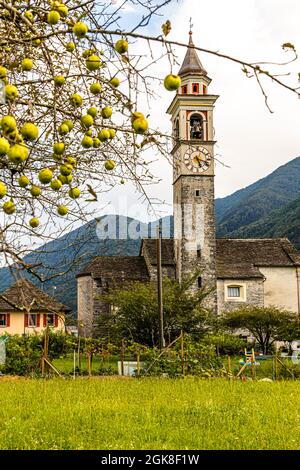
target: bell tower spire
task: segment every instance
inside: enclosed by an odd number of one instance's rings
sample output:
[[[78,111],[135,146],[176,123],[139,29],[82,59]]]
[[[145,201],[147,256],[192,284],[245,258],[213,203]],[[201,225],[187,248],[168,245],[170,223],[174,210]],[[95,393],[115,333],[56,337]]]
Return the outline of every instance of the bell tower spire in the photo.
[[[212,291],[206,299],[206,306],[215,312],[217,308],[216,285],[216,245],[214,197],[214,137],[213,116],[214,106],[218,96],[209,94],[208,89],[211,81],[199,58],[193,42],[192,31],[192,25],[190,25],[189,44],[184,60],[179,72],[181,79],[181,86],[167,111],[171,116],[173,128],[174,146],[172,151],[174,172],[173,192],[174,208],[174,236],[177,277],[180,281],[199,270],[199,276],[192,289],[198,289],[202,286]]]

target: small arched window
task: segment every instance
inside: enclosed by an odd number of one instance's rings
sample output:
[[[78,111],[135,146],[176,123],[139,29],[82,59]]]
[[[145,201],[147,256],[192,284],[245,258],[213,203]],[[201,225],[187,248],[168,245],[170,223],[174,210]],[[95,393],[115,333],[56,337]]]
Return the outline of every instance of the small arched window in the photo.
[[[177,139],[179,139],[179,119],[177,119],[175,124],[175,128],[174,132],[176,140]]]
[[[203,117],[199,114],[193,114],[190,118],[190,139],[195,139],[202,140],[203,138]]]

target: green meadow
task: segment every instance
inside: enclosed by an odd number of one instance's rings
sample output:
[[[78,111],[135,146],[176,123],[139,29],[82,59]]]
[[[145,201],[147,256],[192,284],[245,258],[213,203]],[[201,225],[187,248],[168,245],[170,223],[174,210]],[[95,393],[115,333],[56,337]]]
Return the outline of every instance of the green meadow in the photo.
[[[0,378],[1,407],[0,412],[0,449],[168,449],[300,449],[300,384],[296,381],[267,383],[259,382],[226,381],[221,379],[203,380],[193,378],[177,379],[135,379],[114,377],[108,378],[48,379],[26,379]]]

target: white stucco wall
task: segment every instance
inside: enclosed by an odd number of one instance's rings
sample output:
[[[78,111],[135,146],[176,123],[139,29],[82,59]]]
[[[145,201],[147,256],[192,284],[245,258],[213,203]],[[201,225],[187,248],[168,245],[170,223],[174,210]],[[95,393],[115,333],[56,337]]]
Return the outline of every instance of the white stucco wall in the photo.
[[[298,313],[299,306],[298,295],[299,297],[298,287],[297,272],[295,267],[259,267],[260,272],[265,276],[266,280],[264,284],[264,302],[265,306],[275,305]]]

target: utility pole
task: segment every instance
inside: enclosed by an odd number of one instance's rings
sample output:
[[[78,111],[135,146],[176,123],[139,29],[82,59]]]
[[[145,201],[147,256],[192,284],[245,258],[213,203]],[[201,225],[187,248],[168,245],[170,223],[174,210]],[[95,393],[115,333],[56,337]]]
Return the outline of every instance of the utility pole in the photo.
[[[162,242],[162,233],[160,223],[157,230],[157,278],[158,300],[159,326],[159,331],[160,347],[161,351],[165,346],[164,331],[164,325],[163,304],[163,300],[162,277],[162,252],[161,248]]]

